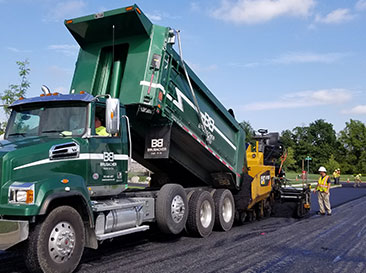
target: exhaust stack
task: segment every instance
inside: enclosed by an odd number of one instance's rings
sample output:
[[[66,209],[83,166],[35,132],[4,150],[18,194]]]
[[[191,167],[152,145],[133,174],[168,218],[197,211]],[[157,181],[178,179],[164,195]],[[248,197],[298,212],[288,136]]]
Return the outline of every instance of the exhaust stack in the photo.
[[[44,95],[50,94],[51,93],[48,87],[44,85],[42,85],[41,90],[43,91]]]

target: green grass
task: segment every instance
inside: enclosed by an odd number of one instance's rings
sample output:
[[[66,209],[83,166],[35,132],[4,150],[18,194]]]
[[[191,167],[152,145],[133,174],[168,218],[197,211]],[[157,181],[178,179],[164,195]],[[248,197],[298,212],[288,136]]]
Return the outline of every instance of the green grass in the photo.
[[[302,173],[290,172],[286,172],[286,178],[292,180],[296,180],[296,177],[298,177],[298,181],[300,182],[302,181],[301,174]],[[313,181],[317,181],[319,178],[319,174],[309,174],[308,179]],[[299,176],[300,174],[300,178]]]
[[[139,190],[144,189],[147,187],[132,186],[128,186],[128,189],[141,189]]]
[[[128,179],[130,179],[135,176],[138,176],[139,177],[139,181],[145,181],[148,176],[144,175],[137,174],[131,173],[128,174]]]

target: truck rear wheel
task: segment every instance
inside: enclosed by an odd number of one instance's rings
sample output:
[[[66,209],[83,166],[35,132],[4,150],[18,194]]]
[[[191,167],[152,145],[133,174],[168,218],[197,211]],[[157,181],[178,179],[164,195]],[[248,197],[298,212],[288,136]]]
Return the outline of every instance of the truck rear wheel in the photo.
[[[84,250],[85,242],[85,231],[83,222],[79,214],[74,208],[67,206],[61,206],[50,212],[50,213],[43,222],[36,225],[30,233],[28,244],[25,255],[25,261],[28,268],[31,272],[55,272],[59,273],[64,272],[73,272],[79,263]]]
[[[225,189],[220,189],[216,190],[213,196],[215,208],[215,228],[219,230],[226,231],[230,230],[232,227],[234,221],[235,215],[235,208],[234,199],[231,192],[229,190]]]
[[[175,184],[165,184],[161,189],[158,194],[156,202],[156,216],[157,224],[160,230],[165,233],[170,234],[179,234],[184,228],[187,220],[188,214],[188,205],[187,196],[184,189],[181,185]]]
[[[214,224],[215,215],[215,211],[214,202],[212,197],[210,193],[206,191],[195,191],[190,198],[189,203],[189,210],[187,222],[186,227],[186,231],[190,234],[194,236],[205,237],[209,236],[212,232]]]

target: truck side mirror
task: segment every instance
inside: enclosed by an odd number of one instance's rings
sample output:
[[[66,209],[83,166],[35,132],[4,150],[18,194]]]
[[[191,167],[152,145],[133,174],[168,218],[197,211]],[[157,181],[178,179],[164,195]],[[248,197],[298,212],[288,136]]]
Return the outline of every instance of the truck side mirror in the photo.
[[[105,117],[106,123],[106,131],[110,134],[115,134],[119,132],[120,120],[120,103],[119,99],[113,98],[108,98],[106,101],[106,119]]]

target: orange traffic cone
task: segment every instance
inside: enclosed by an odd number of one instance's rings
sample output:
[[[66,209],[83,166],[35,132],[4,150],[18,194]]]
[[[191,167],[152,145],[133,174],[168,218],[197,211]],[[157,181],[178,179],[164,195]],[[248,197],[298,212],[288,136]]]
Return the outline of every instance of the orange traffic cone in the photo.
[[[296,175],[296,181],[298,181],[298,177]]]
[[[347,180],[347,183],[350,183],[349,177]]]

